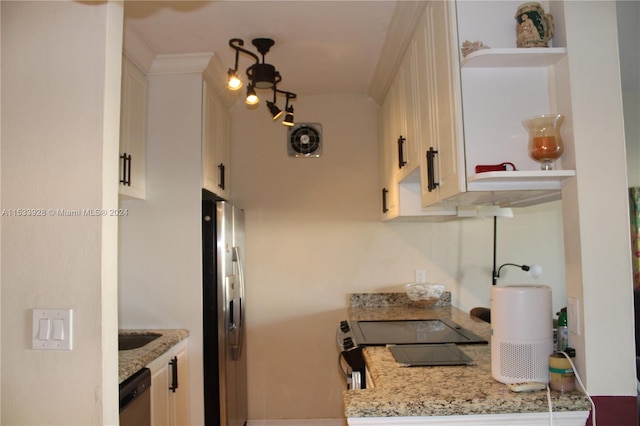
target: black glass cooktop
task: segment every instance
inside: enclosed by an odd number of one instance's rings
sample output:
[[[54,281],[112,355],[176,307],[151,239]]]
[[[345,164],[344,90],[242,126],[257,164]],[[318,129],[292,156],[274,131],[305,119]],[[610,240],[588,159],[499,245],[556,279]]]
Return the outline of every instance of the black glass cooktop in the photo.
[[[360,345],[378,346],[392,344],[419,344],[428,343],[441,344],[445,343],[466,344],[487,344],[486,340],[448,319],[430,319],[428,320],[396,320],[374,321],[351,321],[351,330],[356,343]]]

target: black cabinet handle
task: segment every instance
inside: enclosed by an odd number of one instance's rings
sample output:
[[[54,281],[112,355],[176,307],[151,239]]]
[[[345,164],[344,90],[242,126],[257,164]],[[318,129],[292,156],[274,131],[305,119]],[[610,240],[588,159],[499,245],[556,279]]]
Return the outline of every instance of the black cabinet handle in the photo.
[[[131,186],[131,159],[132,159],[131,155],[127,155],[126,152],[119,156],[122,161],[122,177],[119,182],[124,185]]]
[[[222,189],[223,191],[225,188],[225,165],[222,163],[221,162],[218,166],[219,172],[219,180],[218,187]]]
[[[427,163],[428,185],[428,192],[431,192],[436,189],[439,185],[439,183],[435,181],[434,159],[438,151],[433,149],[433,147],[430,147],[426,154],[427,158]]]
[[[171,391],[175,393],[178,388],[178,361],[177,356],[174,356],[169,363],[170,368],[171,366],[172,372],[172,382],[169,388]]]
[[[404,167],[407,163],[404,158],[404,144],[406,140],[403,136],[400,136],[397,141],[398,145],[398,149],[399,167],[400,168]]]
[[[387,213],[389,210],[387,206],[387,195],[388,191],[386,188],[382,188],[382,211],[383,213]]]

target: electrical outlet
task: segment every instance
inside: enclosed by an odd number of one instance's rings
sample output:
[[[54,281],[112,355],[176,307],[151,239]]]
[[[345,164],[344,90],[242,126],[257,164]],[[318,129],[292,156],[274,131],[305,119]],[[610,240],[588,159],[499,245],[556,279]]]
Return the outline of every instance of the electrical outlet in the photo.
[[[568,331],[575,334],[580,335],[581,331],[580,312],[579,299],[572,297],[568,297],[567,314],[567,323]]]
[[[418,283],[426,283],[426,271],[422,269],[417,269],[415,272],[415,281]]]

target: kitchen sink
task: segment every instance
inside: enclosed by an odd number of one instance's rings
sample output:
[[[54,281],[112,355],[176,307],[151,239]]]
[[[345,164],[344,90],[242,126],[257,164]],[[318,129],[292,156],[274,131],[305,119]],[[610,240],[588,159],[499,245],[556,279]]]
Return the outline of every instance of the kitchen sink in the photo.
[[[142,334],[119,334],[118,339],[118,351],[138,349],[144,346],[162,336],[161,334],[155,333],[146,333]]]

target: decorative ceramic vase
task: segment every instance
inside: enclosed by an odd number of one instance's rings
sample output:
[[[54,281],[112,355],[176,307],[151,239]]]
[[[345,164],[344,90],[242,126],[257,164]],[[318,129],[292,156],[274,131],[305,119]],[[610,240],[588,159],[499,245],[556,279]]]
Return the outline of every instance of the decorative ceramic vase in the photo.
[[[522,124],[527,129],[529,137],[528,146],[529,154],[532,159],[541,163],[541,170],[553,170],[553,162],[558,159],[562,155],[564,148],[560,133],[560,128],[564,121],[564,116],[558,114],[542,115],[536,116],[523,120]]]
[[[553,19],[552,15],[545,13],[543,8],[540,3],[535,2],[523,3],[518,8],[515,18],[517,22],[516,28],[517,42],[517,47],[521,48],[536,47],[548,47],[548,41],[553,37],[554,27]]]

